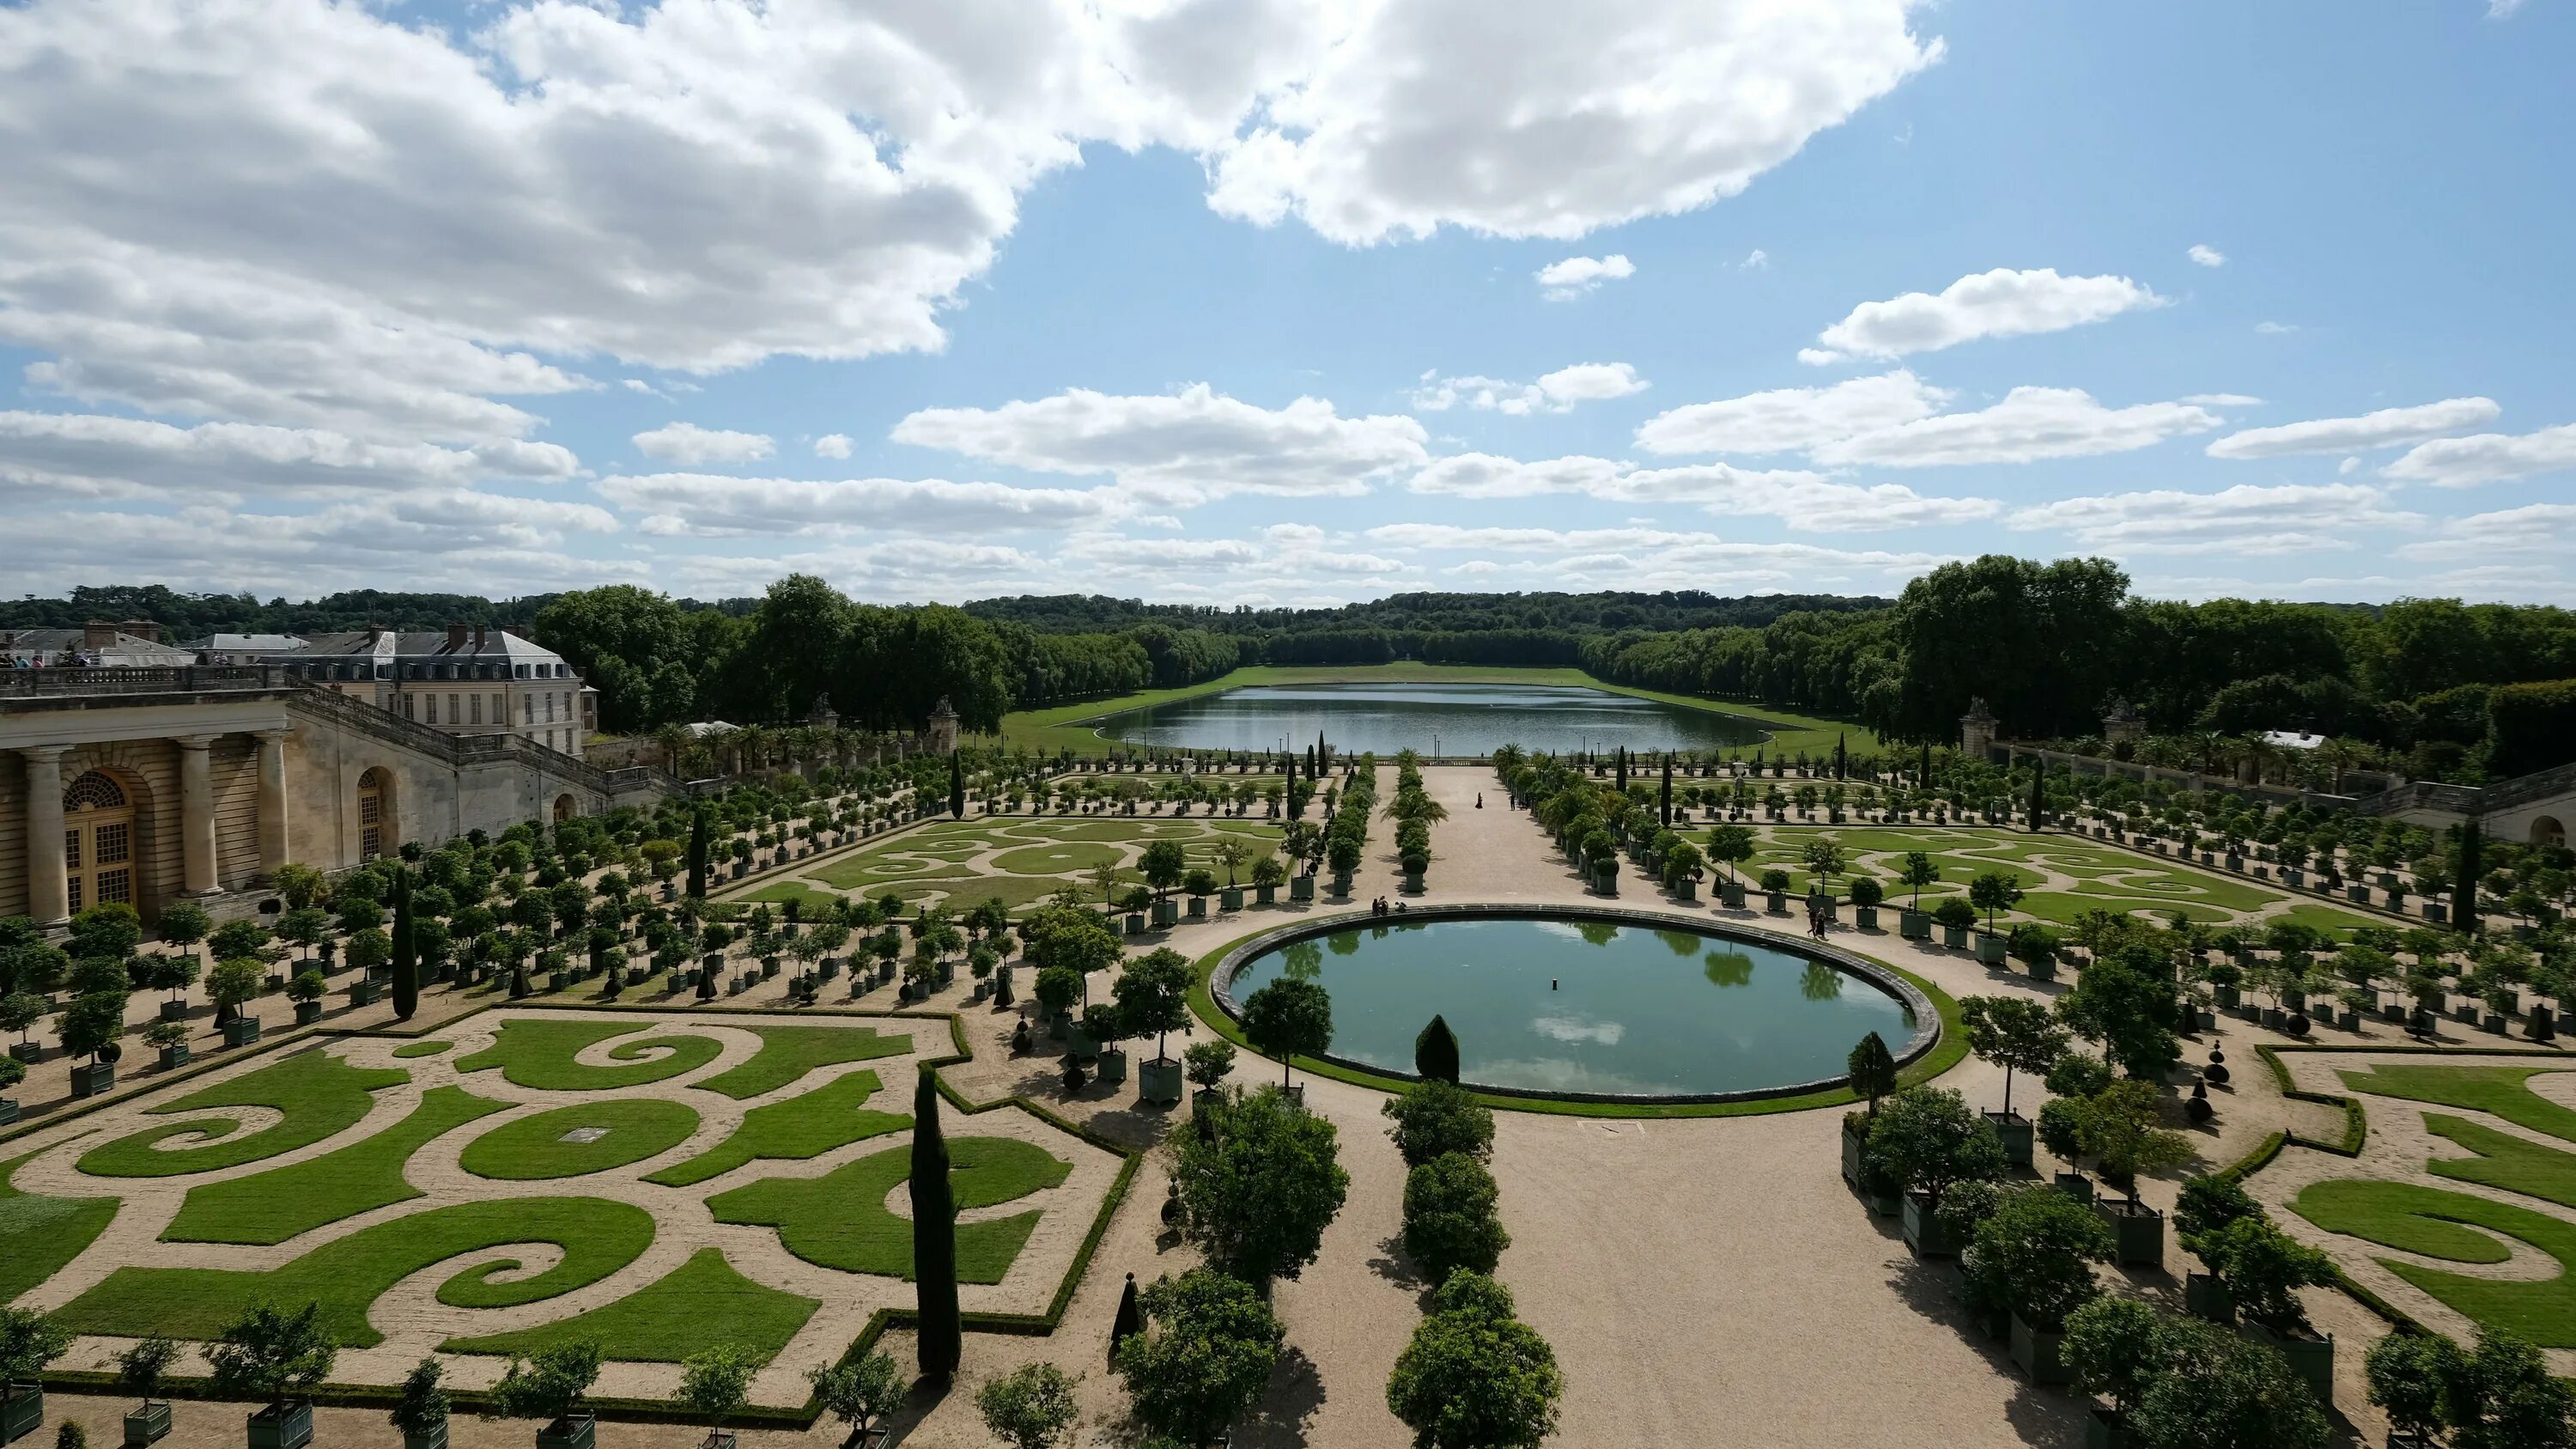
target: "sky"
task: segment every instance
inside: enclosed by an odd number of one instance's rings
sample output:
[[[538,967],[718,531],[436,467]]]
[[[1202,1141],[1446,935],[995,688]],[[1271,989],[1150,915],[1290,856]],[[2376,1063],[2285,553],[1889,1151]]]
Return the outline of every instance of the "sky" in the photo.
[[[886,603],[1073,591],[1227,606],[1334,603],[1416,589],[1888,593],[1941,562],[1988,552],[2113,558],[2149,596],[2576,603],[2576,374],[2567,364],[2576,210],[2576,20],[2564,0],[2047,6],[1840,0],[706,0],[323,4],[313,0],[0,0],[0,589],[140,582],[297,598],[357,587],[511,595],[625,582],[698,598],[745,596],[794,571]]]

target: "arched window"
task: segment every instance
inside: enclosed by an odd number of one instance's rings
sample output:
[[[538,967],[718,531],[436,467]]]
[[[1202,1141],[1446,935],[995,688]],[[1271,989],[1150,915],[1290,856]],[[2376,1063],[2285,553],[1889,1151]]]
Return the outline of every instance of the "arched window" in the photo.
[[[392,781],[383,767],[373,767],[362,773],[358,788],[358,808],[361,860],[372,859],[395,850],[400,845]]]
[[[74,914],[96,903],[133,901],[134,813],[125,790],[111,776],[93,769],[76,778],[64,791],[65,828],[64,842],[69,908]]]

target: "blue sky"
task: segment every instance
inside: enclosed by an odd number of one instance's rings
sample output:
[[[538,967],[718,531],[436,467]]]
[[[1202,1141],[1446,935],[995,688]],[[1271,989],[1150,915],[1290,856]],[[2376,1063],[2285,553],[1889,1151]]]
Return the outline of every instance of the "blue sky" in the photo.
[[[1413,588],[1890,592],[1941,560],[1992,551],[2117,558],[2147,593],[2377,600],[2412,594],[2576,603],[2576,391],[2565,358],[2576,28],[2563,4],[2028,6],[1608,1],[1580,12],[1527,0],[1134,0],[1097,6],[1006,0],[912,16],[883,6],[681,0],[619,12],[545,1],[454,9],[37,1],[0,14],[0,507],[23,590],[127,579],[295,596],[356,585],[514,593],[626,580],[702,597],[751,592],[793,568],[886,601],[1078,590],[1201,602],[1329,602]]]

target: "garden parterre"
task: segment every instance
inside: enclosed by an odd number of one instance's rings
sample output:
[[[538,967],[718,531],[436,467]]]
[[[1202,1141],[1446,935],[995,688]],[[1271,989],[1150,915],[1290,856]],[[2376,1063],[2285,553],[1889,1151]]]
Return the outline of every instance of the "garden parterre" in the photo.
[[[1025,913],[1067,886],[1099,899],[1099,871],[1109,869],[1121,887],[1143,883],[1139,857],[1156,840],[1178,841],[1190,869],[1208,869],[1222,885],[1228,874],[1218,855],[1222,842],[1235,841],[1246,849],[1234,875],[1238,883],[1249,883],[1252,862],[1276,853],[1280,830],[1274,825],[1239,819],[1125,817],[987,818],[934,823],[800,869],[733,898],[753,902],[801,899],[809,906],[840,897],[875,899],[892,894],[912,905],[934,904],[958,913],[995,898],[1016,913]]]
[[[466,1353],[452,1379],[465,1388],[491,1383],[511,1353],[584,1336],[601,1342],[610,1365],[596,1391],[604,1397],[669,1398],[682,1356],[730,1343],[775,1356],[754,1387],[754,1402],[785,1407],[805,1401],[804,1370],[834,1361],[875,1311],[911,1303],[907,1192],[910,1089],[919,1060],[953,1053],[946,1019],[503,1010],[470,1015],[432,1034],[452,1051],[401,1057],[399,1039],[342,1036],[232,1063],[178,1091],[147,1095],[15,1141],[0,1178],[0,1288],[83,1335],[61,1368],[102,1368],[123,1340],[153,1334],[203,1341],[256,1302],[317,1303],[343,1347],[334,1382],[392,1386],[424,1352]],[[1014,1105],[946,1120],[969,1262],[961,1299],[970,1311],[1044,1315],[1121,1169],[1121,1158]],[[179,1372],[203,1371],[193,1348]]]

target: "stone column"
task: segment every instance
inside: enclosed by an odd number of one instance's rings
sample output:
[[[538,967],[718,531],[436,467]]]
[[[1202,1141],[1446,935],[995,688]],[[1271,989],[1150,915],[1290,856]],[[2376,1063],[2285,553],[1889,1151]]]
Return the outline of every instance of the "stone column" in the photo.
[[[285,749],[290,730],[282,728],[255,732],[259,742],[257,826],[260,872],[271,878],[289,859],[288,810],[285,767]]]
[[[210,766],[210,748],[216,736],[209,734],[174,736],[171,742],[179,748],[180,828],[182,855],[182,893],[189,895],[204,895],[218,893],[216,817]]]
[[[68,746],[33,746],[20,750],[26,762],[26,843],[30,915],[41,925],[60,924],[69,917],[68,876],[64,850],[65,830],[61,760]]]

